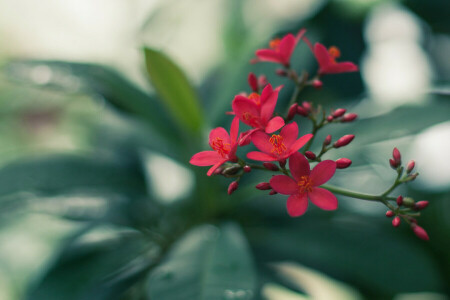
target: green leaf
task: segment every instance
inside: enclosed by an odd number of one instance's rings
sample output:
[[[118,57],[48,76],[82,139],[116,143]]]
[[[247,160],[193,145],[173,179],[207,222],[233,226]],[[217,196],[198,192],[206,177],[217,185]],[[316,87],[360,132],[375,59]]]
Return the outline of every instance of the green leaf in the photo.
[[[217,299],[251,299],[255,293],[256,278],[252,260],[247,243],[239,227],[234,224],[226,224],[218,228],[210,225],[205,225],[194,229],[187,233],[171,250],[160,266],[151,273],[148,282],[148,294],[150,299],[166,300]]]
[[[150,80],[153,86],[168,108],[172,113],[174,118],[178,120],[179,124],[182,128],[186,128],[195,133],[199,133],[203,124],[203,115],[201,110],[200,103],[196,93],[190,84],[186,76],[178,66],[164,54],[158,51],[148,48],[144,48],[146,64],[146,69]]]
[[[67,242],[61,252],[50,265],[41,278],[30,288],[26,299],[33,300],[62,299],[69,300],[88,299],[103,300],[120,299],[134,285],[145,276],[153,259],[147,254],[152,244],[145,240],[143,236],[136,232],[114,232],[112,237],[107,236],[100,238],[98,232],[96,239],[90,239],[86,236],[78,234]]]

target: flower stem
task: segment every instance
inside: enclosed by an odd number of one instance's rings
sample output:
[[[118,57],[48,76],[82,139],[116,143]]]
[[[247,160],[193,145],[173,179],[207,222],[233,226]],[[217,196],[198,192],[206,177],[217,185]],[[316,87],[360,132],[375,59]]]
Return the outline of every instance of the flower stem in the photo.
[[[364,200],[375,201],[380,201],[385,198],[390,200],[394,200],[395,198],[388,197],[384,197],[380,195],[377,195],[365,194],[344,189],[329,185],[321,185],[321,187],[330,191],[331,192],[342,195],[350,197]]]

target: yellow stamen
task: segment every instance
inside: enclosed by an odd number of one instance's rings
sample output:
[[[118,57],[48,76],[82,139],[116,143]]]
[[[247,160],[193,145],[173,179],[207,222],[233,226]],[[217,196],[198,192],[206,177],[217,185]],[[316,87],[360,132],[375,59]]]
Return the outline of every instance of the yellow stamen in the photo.
[[[230,144],[226,143],[224,143],[222,138],[218,137],[216,137],[210,144],[213,150],[217,151],[221,156],[225,158],[228,153],[230,152],[231,148],[230,149]]]
[[[272,49],[277,50],[279,48],[281,41],[281,39],[277,38],[274,39],[269,42],[269,47]]]
[[[283,142],[283,138],[281,135],[277,135],[275,134],[270,137],[269,141],[273,146],[272,153],[275,153],[279,155],[285,151],[287,149],[284,143]]]
[[[302,193],[308,192],[312,192],[313,188],[313,186],[310,178],[308,177],[310,176],[301,176],[300,180],[297,183],[297,184],[299,188],[299,192]]]

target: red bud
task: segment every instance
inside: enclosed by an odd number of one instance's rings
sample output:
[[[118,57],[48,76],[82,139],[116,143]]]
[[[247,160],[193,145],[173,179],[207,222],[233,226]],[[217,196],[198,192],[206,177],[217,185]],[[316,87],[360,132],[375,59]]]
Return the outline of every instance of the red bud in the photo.
[[[263,165],[266,169],[273,171],[278,171],[279,169],[275,164],[268,162],[264,162]]]
[[[407,165],[406,170],[408,174],[411,173],[415,166],[415,162],[414,160],[410,160]]]
[[[277,69],[276,72],[277,75],[285,77],[286,75],[287,77],[287,72],[285,70],[281,69]]]
[[[243,167],[244,172],[248,173],[251,172],[251,167],[247,165]]]
[[[248,83],[250,87],[254,92],[258,92],[259,90],[258,80],[254,73],[250,72],[248,76]]]
[[[395,170],[397,169],[399,165],[396,163],[394,159],[389,159],[390,166]]]
[[[316,89],[321,89],[323,85],[323,82],[317,79],[312,82],[312,86]]]
[[[287,119],[288,120],[292,120],[297,112],[297,109],[298,105],[299,104],[295,103],[291,105],[288,112]]]
[[[399,216],[396,216],[392,221],[392,226],[397,227],[399,226],[401,221]]]
[[[330,136],[332,135],[327,135],[327,136],[324,141],[323,144],[325,146],[326,146],[330,145],[332,137]]]
[[[258,78],[258,83],[259,87],[263,88],[264,87],[268,84],[268,81],[266,76],[264,75],[260,75]]]
[[[412,222],[411,227],[416,236],[423,240],[429,240],[429,237],[426,231],[421,227],[414,223],[413,224]]]
[[[311,151],[307,151],[306,150],[305,155],[308,159],[314,160],[316,159],[316,155]]]
[[[396,148],[394,148],[393,151],[393,158],[395,162],[398,166],[401,165],[401,156],[400,151]]]
[[[346,109],[340,108],[338,109],[336,109],[332,114],[333,117],[337,118],[342,116],[346,113]]]
[[[428,206],[429,202],[427,201],[419,201],[414,204],[414,210],[422,210],[426,208]]]
[[[333,121],[333,117],[334,116],[330,115],[326,117],[326,120],[329,122]]]
[[[297,114],[299,114],[299,115],[307,117],[309,114],[309,113],[305,108],[301,106],[297,106]]]
[[[352,163],[352,161],[350,159],[346,158],[341,158],[337,160],[336,161],[336,168],[339,169],[344,169],[349,167]]]
[[[271,189],[271,187],[269,183],[267,182],[262,182],[258,184],[255,187],[260,190],[267,190]]]
[[[403,202],[403,196],[401,195],[397,197],[396,201],[398,206],[402,206]]]
[[[358,116],[357,114],[353,113],[348,113],[350,114],[346,114],[341,118],[341,122],[345,123],[346,122],[351,122],[355,120]]]
[[[269,193],[269,195],[274,195],[278,193],[274,190],[271,190]]]
[[[281,168],[284,168],[286,165],[286,159],[283,159],[279,161],[279,164]]]
[[[353,135],[344,135],[344,136],[337,140],[334,144],[334,148],[337,148],[342,147],[347,145],[353,140],[355,136]]]
[[[302,101],[302,105],[308,112],[309,113],[311,111],[312,107],[310,102],[304,101],[303,103]]]
[[[394,212],[390,210],[386,212],[386,217],[390,218],[394,216]]]
[[[233,181],[233,183],[232,181],[228,187],[228,194],[231,195],[238,187],[239,186],[237,181]]]

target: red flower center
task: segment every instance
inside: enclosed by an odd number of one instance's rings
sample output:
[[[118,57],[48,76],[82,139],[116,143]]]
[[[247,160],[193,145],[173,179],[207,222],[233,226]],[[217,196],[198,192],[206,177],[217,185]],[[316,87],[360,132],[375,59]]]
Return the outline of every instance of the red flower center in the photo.
[[[313,188],[313,186],[310,178],[308,177],[310,176],[301,176],[300,180],[297,183],[297,184],[299,188],[299,192],[302,193],[308,192],[312,192]]]
[[[217,151],[224,159],[229,152],[230,152],[231,148],[230,149],[230,144],[226,143],[224,143],[222,138],[218,137],[216,137],[210,144],[213,150]]]
[[[281,135],[277,135],[275,134],[270,137],[269,141],[273,146],[272,153],[275,153],[279,155],[285,151],[287,149],[284,143],[283,142],[283,138]]]
[[[330,48],[329,46],[328,52],[330,56],[330,60],[332,63],[336,63],[336,58],[339,58],[341,54],[339,48],[335,47],[336,46],[331,46]]]
[[[258,94],[253,92],[253,93],[250,94],[248,98],[249,99],[254,100],[254,102],[258,105],[260,105],[260,95]]]
[[[269,46],[271,49],[278,50],[279,46],[280,46],[281,40],[280,38],[276,38],[274,39],[269,42]]]

